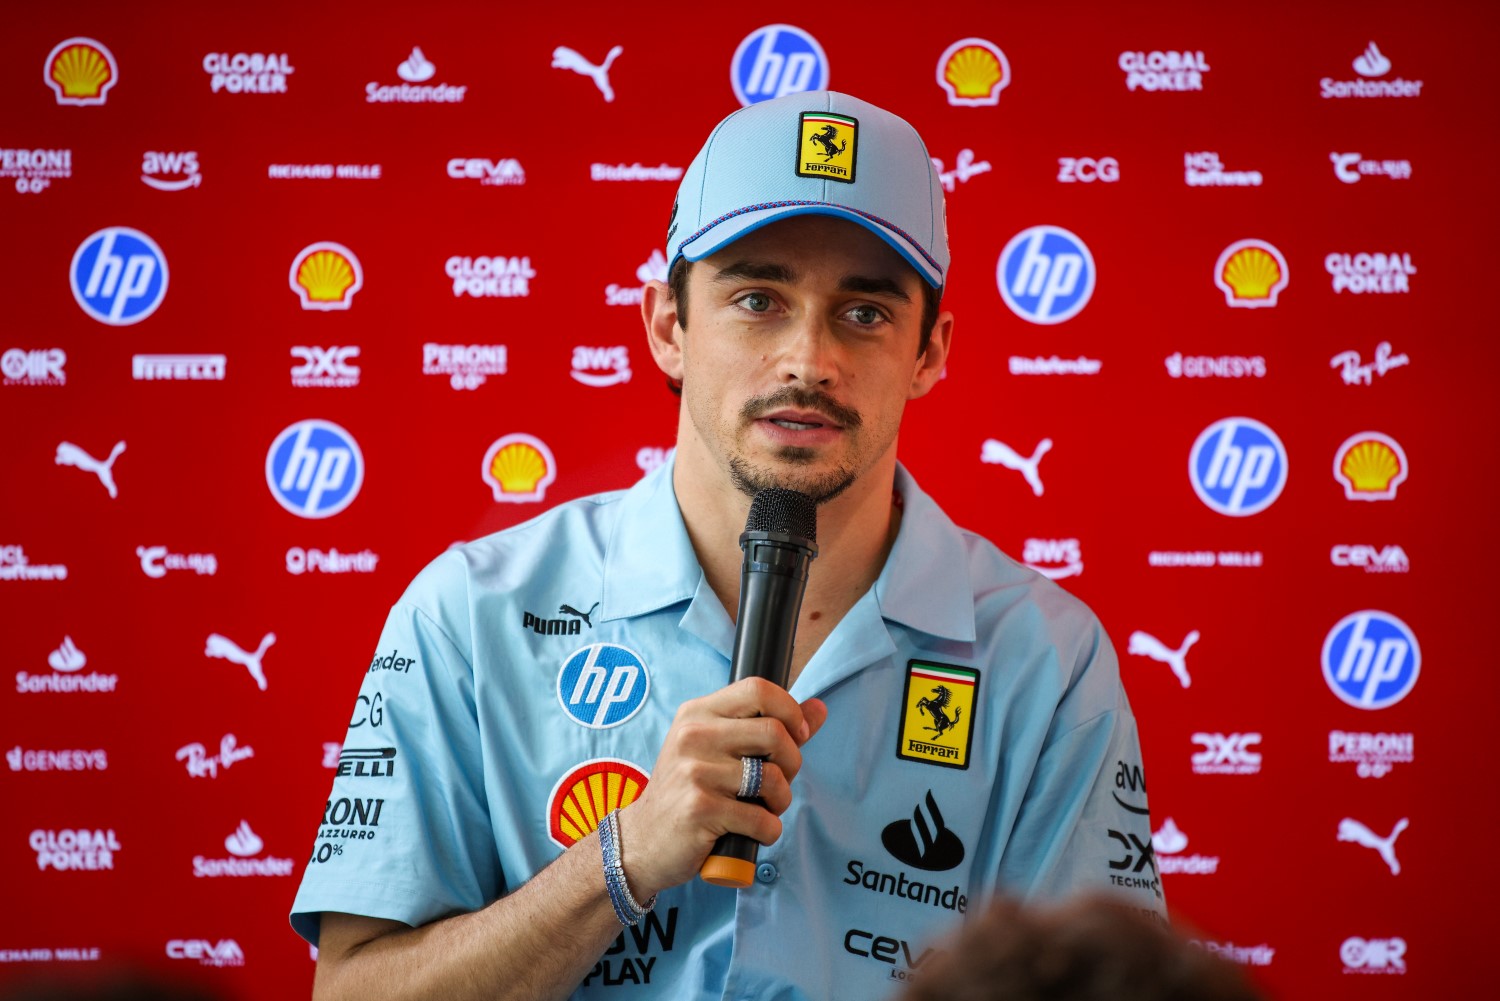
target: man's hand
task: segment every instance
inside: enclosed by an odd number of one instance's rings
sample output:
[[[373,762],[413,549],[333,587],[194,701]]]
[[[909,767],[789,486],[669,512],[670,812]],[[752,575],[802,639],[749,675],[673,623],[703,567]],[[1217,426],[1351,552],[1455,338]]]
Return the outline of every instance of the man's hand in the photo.
[[[810,699],[799,705],[785,690],[763,679],[749,678],[680,706],[664,742],[645,790],[635,802],[619,811],[625,875],[637,900],[644,900],[663,889],[686,882],[696,876],[717,839],[725,833],[743,834],[766,846],[779,839],[783,825],[778,818],[792,803],[791,783],[802,766],[801,747],[822,727],[828,712],[822,700]],[[766,757],[760,794],[765,807],[737,800],[744,756]]]

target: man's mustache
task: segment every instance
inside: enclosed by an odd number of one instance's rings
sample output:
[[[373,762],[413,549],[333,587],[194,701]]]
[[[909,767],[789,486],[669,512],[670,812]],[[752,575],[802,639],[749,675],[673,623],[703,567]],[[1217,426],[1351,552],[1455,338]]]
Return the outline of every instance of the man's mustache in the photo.
[[[752,398],[743,405],[739,415],[744,421],[753,421],[766,413],[785,408],[817,412],[829,418],[831,422],[850,429],[860,427],[863,419],[858,412],[839,403],[823,393],[799,387],[788,386],[767,395]]]

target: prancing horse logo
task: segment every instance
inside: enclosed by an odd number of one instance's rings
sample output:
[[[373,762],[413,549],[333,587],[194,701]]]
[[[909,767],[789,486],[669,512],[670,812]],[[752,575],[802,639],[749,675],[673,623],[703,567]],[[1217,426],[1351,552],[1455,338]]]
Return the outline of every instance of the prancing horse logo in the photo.
[[[824,125],[821,131],[809,137],[809,142],[820,146],[824,149],[822,155],[825,162],[831,161],[834,157],[846,152],[848,145],[847,139],[840,145],[835,145],[834,141],[839,134],[834,125]]]
[[[922,698],[916,704],[920,712],[933,718],[934,725],[922,728],[934,732],[933,740],[941,739],[942,735],[961,720],[962,708],[956,708],[952,720],[948,716],[946,710],[952,699],[952,694],[946,686],[939,685],[933,690],[931,698]]]

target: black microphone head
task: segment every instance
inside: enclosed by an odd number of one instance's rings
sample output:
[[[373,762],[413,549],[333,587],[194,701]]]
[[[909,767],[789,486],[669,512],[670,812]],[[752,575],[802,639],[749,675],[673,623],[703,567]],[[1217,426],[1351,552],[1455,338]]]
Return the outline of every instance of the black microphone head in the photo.
[[[800,537],[812,542],[816,542],[816,504],[808,495],[788,488],[770,487],[759,490],[754,496],[747,520],[745,532],[778,532]]]

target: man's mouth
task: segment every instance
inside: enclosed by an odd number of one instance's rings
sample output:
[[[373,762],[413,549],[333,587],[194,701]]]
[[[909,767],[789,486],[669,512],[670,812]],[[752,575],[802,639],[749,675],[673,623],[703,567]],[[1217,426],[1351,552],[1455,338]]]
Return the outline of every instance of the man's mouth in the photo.
[[[818,413],[806,412],[775,411],[760,418],[785,429],[796,431],[804,431],[825,428],[837,429],[839,425],[829,417]]]

